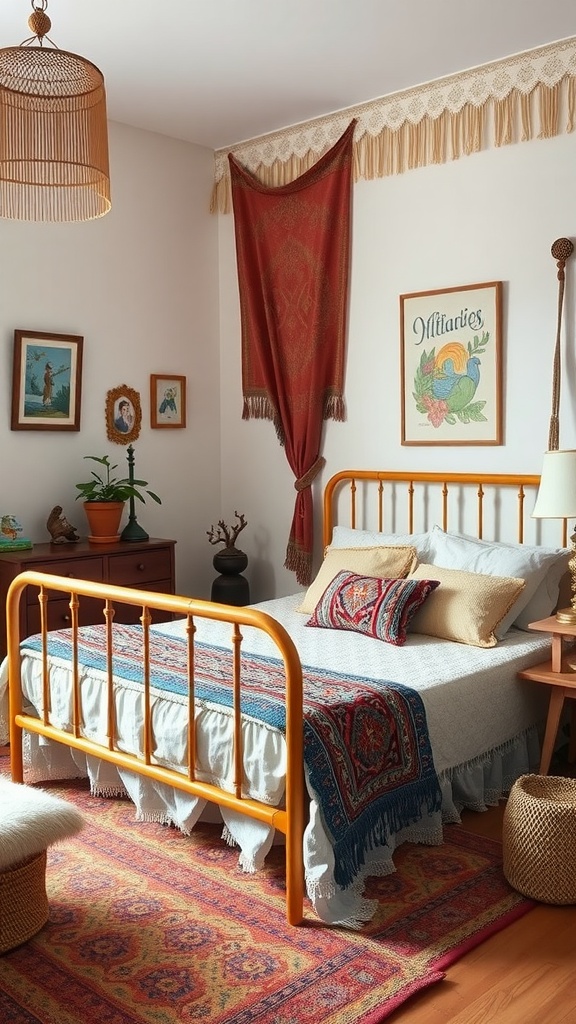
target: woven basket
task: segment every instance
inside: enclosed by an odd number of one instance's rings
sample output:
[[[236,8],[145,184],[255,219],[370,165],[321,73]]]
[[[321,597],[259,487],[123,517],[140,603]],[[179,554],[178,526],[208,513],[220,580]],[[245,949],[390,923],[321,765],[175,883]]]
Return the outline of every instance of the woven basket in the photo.
[[[505,877],[514,888],[528,897],[550,904],[576,904],[576,779],[552,776],[526,775],[519,778],[512,787],[504,813],[503,826],[503,868]]]
[[[41,929],[48,919],[49,911],[45,884],[46,874],[46,849],[18,866],[0,873],[0,953],[4,953],[28,940]]]

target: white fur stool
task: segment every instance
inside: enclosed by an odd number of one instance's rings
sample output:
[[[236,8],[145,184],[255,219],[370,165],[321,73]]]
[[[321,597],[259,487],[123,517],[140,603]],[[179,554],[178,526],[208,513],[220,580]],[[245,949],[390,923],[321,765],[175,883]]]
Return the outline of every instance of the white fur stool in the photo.
[[[4,953],[29,939],[41,929],[48,919],[48,902],[45,884],[46,854],[48,846],[78,832],[83,826],[83,817],[74,806],[61,799],[41,790],[0,778],[0,953]]]

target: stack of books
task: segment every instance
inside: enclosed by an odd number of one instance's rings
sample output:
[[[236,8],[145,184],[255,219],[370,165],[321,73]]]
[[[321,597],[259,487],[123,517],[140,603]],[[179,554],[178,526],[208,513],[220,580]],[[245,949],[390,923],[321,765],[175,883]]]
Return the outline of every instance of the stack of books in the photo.
[[[0,552],[4,552],[31,549],[33,546],[31,540],[22,536],[23,528],[21,523],[16,516],[7,513],[0,515]]]
[[[5,535],[0,535],[0,553],[5,552],[21,550],[32,549],[33,545],[30,539],[22,537],[12,538]]]

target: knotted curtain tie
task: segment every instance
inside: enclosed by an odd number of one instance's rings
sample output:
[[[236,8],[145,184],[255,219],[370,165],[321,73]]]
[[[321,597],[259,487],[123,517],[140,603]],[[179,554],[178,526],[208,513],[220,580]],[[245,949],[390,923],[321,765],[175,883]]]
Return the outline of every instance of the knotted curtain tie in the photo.
[[[310,486],[318,473],[325,466],[325,459],[323,456],[319,456],[308,471],[299,478],[295,480],[294,485],[297,492],[300,492]]]

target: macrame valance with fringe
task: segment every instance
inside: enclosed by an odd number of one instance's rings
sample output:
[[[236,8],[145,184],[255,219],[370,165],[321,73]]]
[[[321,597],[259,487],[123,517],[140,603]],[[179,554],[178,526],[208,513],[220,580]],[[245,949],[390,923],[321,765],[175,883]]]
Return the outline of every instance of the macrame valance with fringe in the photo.
[[[231,200],[228,152],[265,185],[278,186],[287,184],[306,171],[336,142],[352,119],[356,120],[353,148],[354,179],[374,179],[433,164],[440,164],[487,148],[535,138],[549,138],[564,132],[573,132],[576,101],[576,36],[332,114],[215,152],[215,179],[211,204],[212,212],[230,212]],[[488,139],[488,122],[491,127],[492,139]]]

